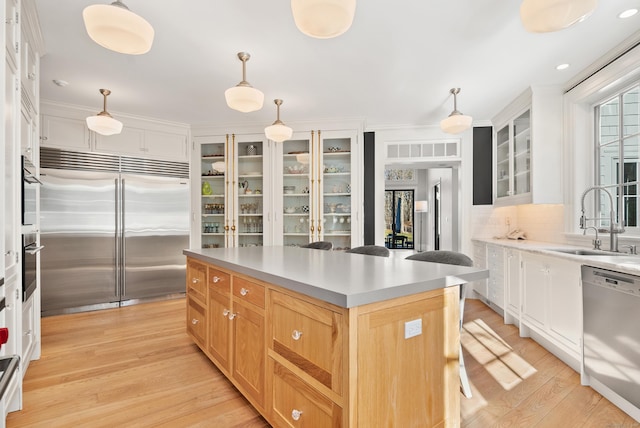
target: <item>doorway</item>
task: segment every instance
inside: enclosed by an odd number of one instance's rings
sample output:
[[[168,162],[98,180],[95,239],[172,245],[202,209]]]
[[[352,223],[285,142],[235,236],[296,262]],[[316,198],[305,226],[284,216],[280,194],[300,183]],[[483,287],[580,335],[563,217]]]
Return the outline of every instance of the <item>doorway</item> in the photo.
[[[385,209],[384,213],[385,223],[385,246],[390,249],[414,249],[414,201],[415,197],[413,189],[400,189],[398,190],[385,190]]]

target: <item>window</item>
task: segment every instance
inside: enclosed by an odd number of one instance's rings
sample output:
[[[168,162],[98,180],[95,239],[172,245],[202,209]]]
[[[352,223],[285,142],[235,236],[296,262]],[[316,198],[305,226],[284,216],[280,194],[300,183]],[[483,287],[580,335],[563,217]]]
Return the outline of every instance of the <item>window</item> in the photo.
[[[636,85],[597,105],[595,109],[596,128],[596,152],[597,158],[596,169],[597,185],[604,187],[612,194],[619,221],[629,228],[635,228],[639,227],[640,217],[638,210],[638,186],[640,178],[640,158],[638,153],[640,134],[640,85]],[[608,228],[610,207],[608,196],[602,191],[597,209],[600,226]]]

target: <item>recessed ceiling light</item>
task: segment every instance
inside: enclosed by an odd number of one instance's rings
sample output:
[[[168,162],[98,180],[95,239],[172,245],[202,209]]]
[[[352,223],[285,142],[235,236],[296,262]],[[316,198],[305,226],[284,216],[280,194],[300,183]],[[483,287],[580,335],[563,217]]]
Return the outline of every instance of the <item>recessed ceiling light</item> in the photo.
[[[64,80],[54,79],[53,82],[56,85],[60,87],[65,87],[69,84],[68,82]]]
[[[556,66],[556,69],[559,70],[564,70],[568,68],[569,68],[570,65],[568,63],[564,63]]]
[[[624,11],[619,14],[618,17],[622,19],[627,18],[628,18],[637,14],[638,13],[638,9],[633,8]]]

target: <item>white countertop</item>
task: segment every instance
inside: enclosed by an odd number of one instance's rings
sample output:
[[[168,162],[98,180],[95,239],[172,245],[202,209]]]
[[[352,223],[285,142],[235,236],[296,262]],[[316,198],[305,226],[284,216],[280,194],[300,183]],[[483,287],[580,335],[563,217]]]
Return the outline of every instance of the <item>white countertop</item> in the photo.
[[[524,251],[541,254],[578,262],[582,264],[636,275],[640,275],[640,255],[621,254],[621,255],[602,255],[594,256],[569,254],[555,251],[551,249],[573,249],[590,250],[590,248],[554,243],[524,240],[494,239],[471,239],[473,241],[502,246]],[[609,252],[601,251],[605,254]]]
[[[393,257],[383,257],[346,253],[342,251],[326,251],[284,246],[201,249],[185,249],[182,254],[240,273],[346,308],[382,301],[404,296],[488,278],[489,271],[476,268],[406,260]]]

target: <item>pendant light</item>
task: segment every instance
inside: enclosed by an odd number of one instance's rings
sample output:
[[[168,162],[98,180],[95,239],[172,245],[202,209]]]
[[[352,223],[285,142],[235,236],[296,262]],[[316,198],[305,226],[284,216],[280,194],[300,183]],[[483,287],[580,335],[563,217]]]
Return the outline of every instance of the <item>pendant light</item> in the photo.
[[[336,37],[344,33],[351,27],[355,12],[356,4],[356,0],[291,0],[291,7],[295,23],[298,29],[303,33],[311,37],[323,39]]]
[[[147,53],[151,48],[154,37],[154,29],[144,18],[130,11],[122,1],[117,0],[109,5],[105,4],[99,4],[86,7],[83,11],[83,18],[86,30],[90,38],[98,44],[108,49],[125,54],[137,55]]]
[[[242,62],[242,81],[234,87],[230,88],[225,91],[225,97],[227,104],[230,108],[244,113],[256,111],[262,108],[264,100],[264,94],[259,90],[252,87],[246,80],[246,63],[250,58],[250,54],[243,52],[239,52],[237,55]]]
[[[122,122],[112,118],[112,116],[106,111],[107,96],[112,92],[107,89],[99,89],[104,98],[103,111],[94,116],[90,116],[86,118],[86,122],[89,129],[98,133],[106,136],[118,134],[122,131],[123,126]]]
[[[265,134],[267,138],[273,141],[278,142],[282,142],[291,138],[293,130],[289,127],[285,126],[284,124],[280,119],[280,105],[284,102],[280,99],[275,99],[274,102],[277,107],[277,119],[272,125],[265,128]]]
[[[453,134],[457,134],[462,132],[470,127],[472,123],[472,117],[463,114],[457,110],[457,95],[460,91],[460,88],[451,88],[450,91],[454,98],[454,109],[448,117],[442,120],[440,124],[443,131],[447,133]]]
[[[520,16],[524,27],[528,32],[539,33],[558,31],[566,28],[578,22],[582,21],[592,14],[597,5],[597,0],[523,0],[520,9]]]

